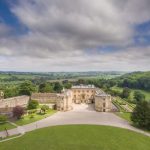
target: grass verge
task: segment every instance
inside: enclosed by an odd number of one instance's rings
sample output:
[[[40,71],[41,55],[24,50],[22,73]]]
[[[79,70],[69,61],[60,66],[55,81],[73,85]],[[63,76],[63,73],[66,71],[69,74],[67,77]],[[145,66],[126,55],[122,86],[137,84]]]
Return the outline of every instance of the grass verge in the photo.
[[[52,109],[48,110],[46,114],[39,114],[41,113],[35,114],[31,117],[31,115],[26,115],[21,119],[14,122],[15,124],[19,125],[23,125],[31,123],[45,118],[50,116],[57,112],[56,110],[50,110]]]
[[[0,124],[0,131],[4,131],[6,128],[7,130],[12,129],[16,127],[8,122],[7,122],[3,124]]]

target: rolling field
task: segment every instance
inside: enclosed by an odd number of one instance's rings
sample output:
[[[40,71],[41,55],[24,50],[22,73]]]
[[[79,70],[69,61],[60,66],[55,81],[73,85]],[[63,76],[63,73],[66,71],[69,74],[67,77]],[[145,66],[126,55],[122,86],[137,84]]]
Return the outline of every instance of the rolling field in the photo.
[[[17,139],[12,140],[1,143],[0,144],[0,149],[3,150],[45,150],[79,150],[149,150],[150,144],[150,137],[145,136],[128,130],[119,128],[106,126],[86,125],[69,125],[65,126],[58,126],[45,128],[37,130],[27,133],[23,136]]]
[[[131,89],[131,97],[133,100],[134,94],[135,91],[139,91],[145,95],[145,99],[148,101],[150,101],[150,92],[142,90],[135,89]],[[110,89],[117,91],[122,92],[123,88],[119,87],[115,87],[117,86],[113,87]]]

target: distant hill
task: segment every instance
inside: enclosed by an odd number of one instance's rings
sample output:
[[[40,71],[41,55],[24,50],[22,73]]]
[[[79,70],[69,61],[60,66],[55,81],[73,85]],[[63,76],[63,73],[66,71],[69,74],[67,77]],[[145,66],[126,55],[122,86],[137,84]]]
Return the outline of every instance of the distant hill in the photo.
[[[146,77],[150,78],[150,71],[146,71],[148,72],[134,72],[125,74],[120,77],[122,80],[124,78],[137,79],[141,78]]]
[[[116,82],[117,80],[118,86],[123,87],[127,87],[132,88],[145,90],[150,91],[150,71],[146,71],[148,72],[136,72],[128,73],[114,79]]]

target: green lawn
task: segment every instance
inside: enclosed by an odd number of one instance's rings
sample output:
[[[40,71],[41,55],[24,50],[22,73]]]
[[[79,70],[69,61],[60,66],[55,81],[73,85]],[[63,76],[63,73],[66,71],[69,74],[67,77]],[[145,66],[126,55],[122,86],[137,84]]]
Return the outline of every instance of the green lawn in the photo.
[[[49,116],[57,112],[56,110],[50,110],[52,109],[48,110],[46,114],[35,114],[33,118],[30,117],[30,115],[27,115],[25,116],[21,119],[14,122],[15,123],[18,125],[23,125],[27,124],[40,120]]]
[[[131,117],[131,113],[129,112],[116,112],[115,114],[124,119],[130,122],[131,122],[131,118],[129,117]]]
[[[85,125],[69,125],[65,126],[58,126],[45,128],[37,130],[27,133],[23,136],[19,138],[9,141],[1,143],[0,144],[0,149],[3,150],[57,150],[149,150],[150,146],[150,137],[145,136],[141,134],[130,131],[126,129],[124,129],[113,127],[107,126]]]
[[[9,123],[4,123],[6,124],[0,124],[0,131],[6,130],[5,129],[6,127],[7,131],[9,129],[15,128],[15,126],[13,126],[13,125]]]
[[[131,92],[131,96],[133,99],[134,93],[134,91],[139,91],[145,95],[145,99],[148,101],[150,101],[150,92],[149,92],[142,90],[133,90],[132,88]]]

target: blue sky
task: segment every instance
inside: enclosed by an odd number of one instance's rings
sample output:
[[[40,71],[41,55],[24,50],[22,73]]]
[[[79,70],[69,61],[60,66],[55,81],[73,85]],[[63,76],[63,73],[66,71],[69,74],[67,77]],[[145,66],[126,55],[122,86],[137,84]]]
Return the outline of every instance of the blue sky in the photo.
[[[124,71],[135,71],[144,70],[142,71],[150,70],[150,11],[150,0],[132,0],[128,1],[120,0],[92,0],[94,1],[80,0],[75,1],[71,0],[23,0],[0,0],[0,70],[25,71],[95,71],[93,70],[102,71],[109,71],[113,70]]]
[[[28,31],[26,27],[22,24],[21,23],[17,17],[12,13],[10,9],[13,4],[14,6],[16,1],[17,2],[16,0],[1,0],[0,3],[0,23],[3,23],[11,27],[12,29],[13,27],[14,34],[18,35],[26,33]]]

